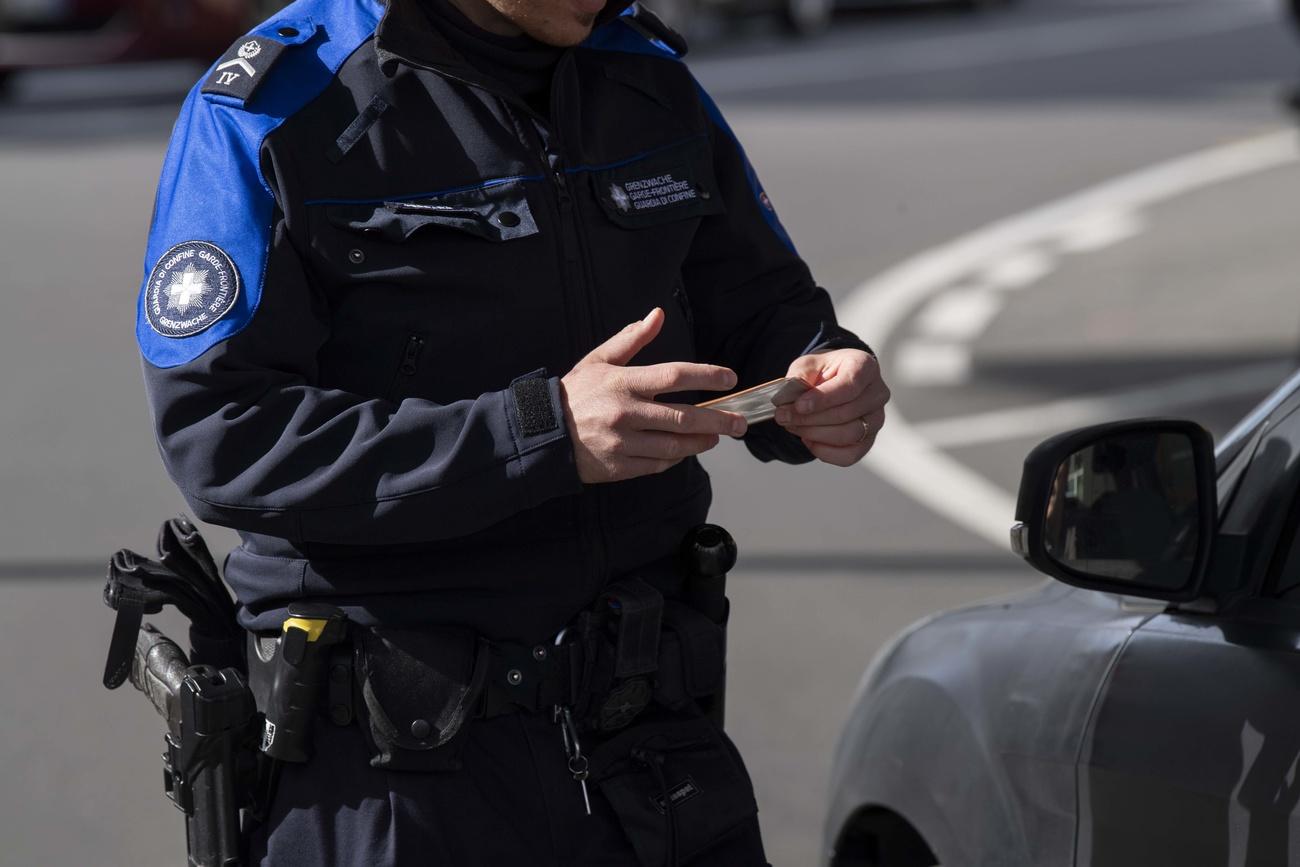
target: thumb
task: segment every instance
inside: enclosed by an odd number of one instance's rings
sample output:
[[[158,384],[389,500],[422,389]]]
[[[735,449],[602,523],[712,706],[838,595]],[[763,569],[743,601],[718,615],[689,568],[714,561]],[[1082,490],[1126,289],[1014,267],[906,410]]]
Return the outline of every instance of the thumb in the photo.
[[[800,356],[791,364],[786,374],[787,378],[803,380],[811,388],[821,383],[825,360],[824,355],[816,354]]]
[[[655,307],[645,318],[627,326],[587,354],[579,364],[597,362],[620,366],[627,364],[660,333],[664,320],[664,314],[661,308]]]

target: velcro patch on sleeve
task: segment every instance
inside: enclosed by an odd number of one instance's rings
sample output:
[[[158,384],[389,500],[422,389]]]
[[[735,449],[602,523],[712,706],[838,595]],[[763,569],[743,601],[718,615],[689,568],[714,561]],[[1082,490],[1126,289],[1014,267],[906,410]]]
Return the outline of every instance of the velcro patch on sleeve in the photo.
[[[231,46],[214,67],[201,89],[202,93],[226,96],[248,102],[287,47],[284,43],[262,36],[251,36]]]
[[[511,384],[511,388],[521,431],[524,436],[534,436],[552,431],[558,428],[558,420],[551,398],[549,383],[546,378],[532,377],[518,380]]]

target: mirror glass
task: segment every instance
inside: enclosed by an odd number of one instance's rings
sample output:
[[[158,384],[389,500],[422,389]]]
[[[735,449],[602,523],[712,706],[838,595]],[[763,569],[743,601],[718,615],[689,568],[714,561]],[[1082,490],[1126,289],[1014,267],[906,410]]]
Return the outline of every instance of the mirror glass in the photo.
[[[1119,434],[1099,440],[1068,456],[1055,470],[1045,517],[1044,540],[1047,554],[1063,566],[1091,577],[1162,589],[1180,589],[1191,579],[1200,542],[1198,490],[1194,449],[1186,434],[1150,431]]]

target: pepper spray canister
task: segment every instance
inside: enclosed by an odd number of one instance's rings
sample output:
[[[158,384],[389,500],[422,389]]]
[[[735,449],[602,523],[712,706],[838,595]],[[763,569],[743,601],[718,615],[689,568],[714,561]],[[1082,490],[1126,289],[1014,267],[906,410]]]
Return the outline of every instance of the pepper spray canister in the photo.
[[[345,639],[347,619],[342,609],[328,604],[295,602],[288,606],[273,664],[274,671],[265,714],[261,751],[278,760],[290,762],[305,762],[310,757],[309,730],[323,683],[325,665],[332,647]]]

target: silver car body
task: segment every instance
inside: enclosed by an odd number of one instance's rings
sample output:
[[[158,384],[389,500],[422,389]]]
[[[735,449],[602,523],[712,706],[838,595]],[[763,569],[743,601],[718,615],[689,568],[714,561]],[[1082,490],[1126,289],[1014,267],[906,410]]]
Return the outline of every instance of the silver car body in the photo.
[[[1299,375],[1278,389],[1227,436],[1217,450],[1220,530],[1215,542],[1232,564],[1241,588],[1230,598],[1178,606],[1047,583],[1023,593],[935,616],[912,626],[878,654],[865,675],[835,756],[831,801],[824,838],[826,859],[837,865],[980,867],[1050,867],[1054,865],[1228,867],[1300,864],[1300,555],[1290,544],[1300,523],[1300,382]],[[923,847],[878,838],[913,835]]]

